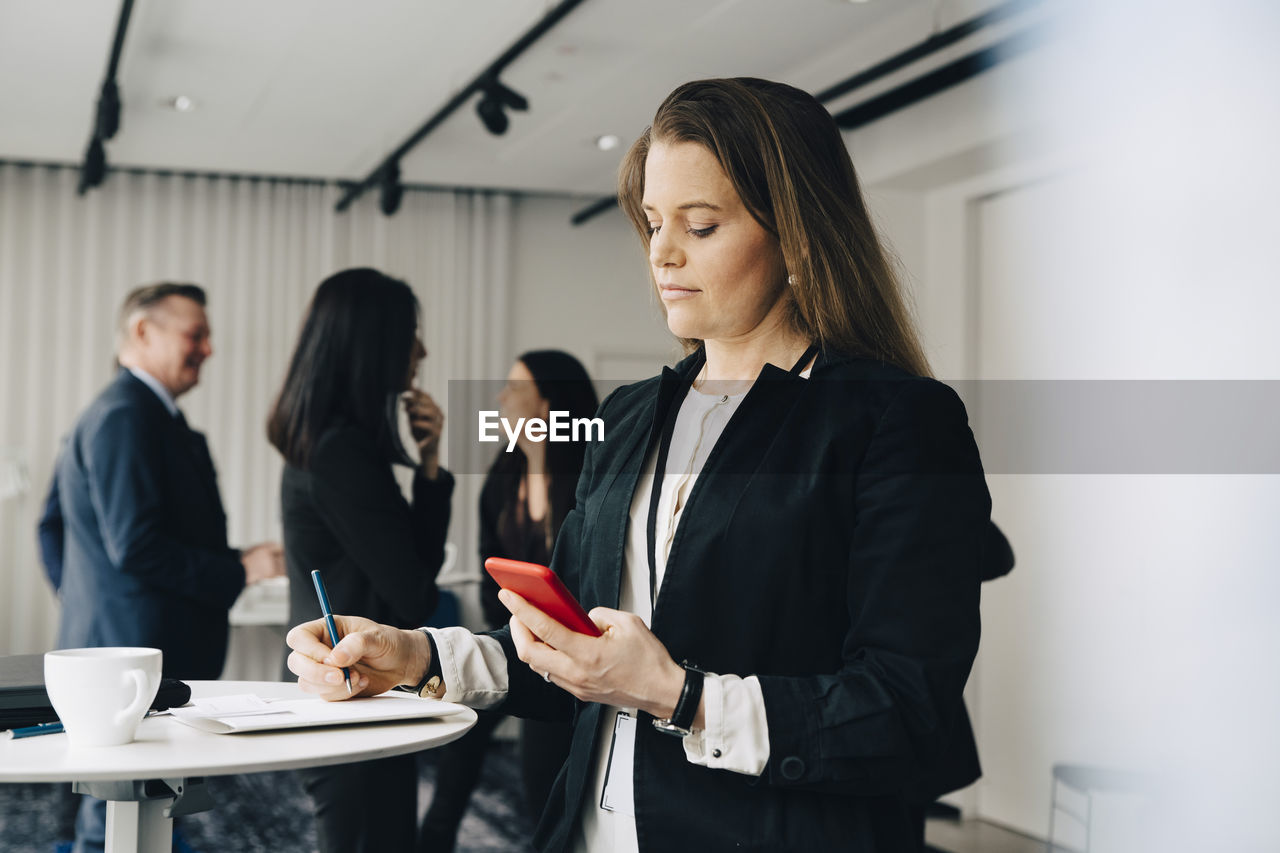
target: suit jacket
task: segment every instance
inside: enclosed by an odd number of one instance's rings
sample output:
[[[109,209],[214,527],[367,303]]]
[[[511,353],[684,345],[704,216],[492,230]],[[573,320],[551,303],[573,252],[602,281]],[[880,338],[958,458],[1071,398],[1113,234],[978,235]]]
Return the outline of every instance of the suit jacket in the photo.
[[[60,589],[63,569],[64,535],[64,525],[61,510],[58,486],[57,465],[55,469],[51,481],[37,529],[38,546],[46,575],[55,592]]]
[[[63,569],[60,590],[62,614],[58,643],[61,648],[104,646],[144,646],[162,649],[164,676],[188,679],[217,679],[224,663],[228,633],[227,612],[244,586],[245,576],[238,552],[227,547],[225,516],[205,438],[171,415],[153,391],[123,368],[114,382],[99,395],[77,421],[57,466],[57,487],[64,528]]]
[[[730,421],[694,486],[672,544],[651,627],[673,656],[711,672],[759,676],[765,704],[771,751],[759,778],[690,764],[678,739],[661,733],[641,713],[635,743],[634,792],[639,849],[896,851],[914,849],[904,791],[936,760],[949,736],[978,642],[982,542],[991,504],[963,405],[947,386],[881,364],[838,354],[822,354],[807,380],[768,365]],[[654,379],[617,390],[604,402],[605,440],[589,448],[573,511],[560,531],[552,565],[587,608],[618,605],[630,503],[644,462],[665,416],[703,362],[699,352]],[[493,633],[508,654],[510,691],[504,711],[524,716],[574,716],[573,748],[538,828],[535,844],[544,850],[565,851],[576,827],[600,728],[601,706],[578,703],[518,662],[507,628]]]
[[[946,794],[968,786],[981,777],[982,771],[975,738],[966,705],[962,702],[943,751],[932,764],[907,789],[907,801],[926,806]],[[981,568],[983,582],[996,579],[1010,573],[1015,563],[1015,557],[1009,541],[994,523],[989,520],[984,538]]]
[[[479,556],[481,567],[489,557],[500,557],[545,565],[550,562],[550,553],[546,542],[545,529],[542,523],[517,524],[503,517],[513,473],[504,474],[491,468],[486,477],[479,500]],[[506,624],[511,615],[498,599],[499,585],[488,572],[482,572],[480,591],[481,610],[489,627],[496,628]]]
[[[320,569],[334,612],[361,616],[399,627],[424,625],[435,609],[439,595],[435,581],[443,563],[443,551],[450,518],[454,477],[443,468],[434,482],[416,472],[413,482],[413,503],[406,502],[392,472],[391,464],[372,436],[355,427],[336,426],[321,435],[306,471],[287,464],[282,477],[281,492],[285,552],[290,584],[290,623],[294,624],[322,617],[310,572]],[[285,668],[284,678],[293,678]]]

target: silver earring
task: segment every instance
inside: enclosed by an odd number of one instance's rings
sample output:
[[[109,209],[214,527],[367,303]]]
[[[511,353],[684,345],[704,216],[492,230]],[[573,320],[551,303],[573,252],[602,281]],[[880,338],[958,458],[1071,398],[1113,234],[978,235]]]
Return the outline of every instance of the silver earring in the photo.
[[[794,287],[796,283],[796,278],[794,274],[789,274],[787,277],[787,282],[789,286]]]

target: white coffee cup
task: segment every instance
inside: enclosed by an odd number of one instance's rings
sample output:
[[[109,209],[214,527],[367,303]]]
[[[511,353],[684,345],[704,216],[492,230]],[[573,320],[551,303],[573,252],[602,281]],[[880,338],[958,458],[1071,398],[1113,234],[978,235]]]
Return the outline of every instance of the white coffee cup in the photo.
[[[108,746],[126,744],[133,740],[138,725],[145,715],[157,692],[161,678],[162,654],[159,649],[135,647],[105,647],[52,651],[44,655],[45,688],[72,746]]]

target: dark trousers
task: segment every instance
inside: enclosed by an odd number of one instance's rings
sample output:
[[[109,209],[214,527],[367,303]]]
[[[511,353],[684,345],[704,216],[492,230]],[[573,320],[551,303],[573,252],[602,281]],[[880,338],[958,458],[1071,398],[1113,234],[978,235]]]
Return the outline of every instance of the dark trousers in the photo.
[[[455,848],[458,829],[480,775],[485,754],[495,728],[505,717],[500,713],[477,710],[477,724],[462,737],[436,750],[437,767],[436,782],[432,800],[419,833],[417,850],[421,853],[451,853]]]
[[[378,760],[296,771],[301,784],[314,802],[320,853],[367,853],[412,850],[416,833],[418,779],[416,757],[412,754]]]
[[[908,819],[911,826],[911,834],[915,845],[914,850],[923,851],[927,850],[925,842],[926,805],[911,803],[907,803],[907,809]]]
[[[572,739],[572,728],[568,723],[531,720],[522,720],[520,745],[523,783],[528,811],[535,822],[540,818],[555,780],[567,759]]]
[[[455,849],[458,829],[482,770],[483,760],[494,731],[505,716],[498,713],[478,711],[478,723],[467,734],[437,751],[437,772],[435,792],[421,829],[418,846],[419,853],[450,853]],[[535,822],[540,817],[551,787],[567,757],[572,732],[568,724],[524,720],[521,729],[521,762],[527,812]]]

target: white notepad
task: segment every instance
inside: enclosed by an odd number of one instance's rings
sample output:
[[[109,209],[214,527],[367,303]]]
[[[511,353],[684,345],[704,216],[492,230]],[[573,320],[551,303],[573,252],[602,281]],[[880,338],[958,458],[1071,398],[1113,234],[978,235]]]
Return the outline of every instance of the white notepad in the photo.
[[[396,692],[389,692],[375,696],[329,702],[314,697],[297,699],[264,699],[252,694],[235,695],[196,700],[186,707],[170,709],[171,716],[184,724],[213,733],[228,734],[283,729],[354,724],[440,717],[462,710],[463,706]]]

